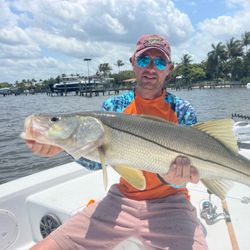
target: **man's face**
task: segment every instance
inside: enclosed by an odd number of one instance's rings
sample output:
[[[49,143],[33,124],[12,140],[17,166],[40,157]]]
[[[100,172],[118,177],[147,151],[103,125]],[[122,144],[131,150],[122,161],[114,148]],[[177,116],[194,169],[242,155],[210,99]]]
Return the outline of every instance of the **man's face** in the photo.
[[[132,63],[133,69],[135,73],[137,82],[137,87],[142,89],[149,90],[154,90],[159,89],[161,90],[165,80],[170,71],[172,66],[169,63],[166,68],[166,69],[162,70],[158,70],[154,64],[152,59],[149,65],[143,68],[138,66],[136,62],[136,58],[132,59]],[[164,53],[159,50],[152,48],[153,49],[149,49],[139,56],[143,55],[148,56],[152,58],[158,57],[163,58],[167,60],[164,54]]]

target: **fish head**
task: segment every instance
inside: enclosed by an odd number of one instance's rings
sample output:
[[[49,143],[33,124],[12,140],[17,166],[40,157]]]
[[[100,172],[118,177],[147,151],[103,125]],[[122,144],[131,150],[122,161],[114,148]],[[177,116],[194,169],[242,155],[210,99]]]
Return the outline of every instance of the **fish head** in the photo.
[[[24,127],[25,135],[25,139],[35,140],[36,141],[40,143],[50,144],[57,141],[69,139],[74,132],[78,124],[78,120],[74,117],[70,117],[58,115],[59,116],[41,115],[31,115],[25,119]]]
[[[78,158],[87,154],[98,147],[103,144],[104,138],[104,129],[102,123],[97,119],[88,115],[57,115],[53,116],[49,115],[32,115],[27,117],[24,124],[24,131],[21,135],[22,138],[35,141],[42,144],[47,144],[61,147],[75,158]]]

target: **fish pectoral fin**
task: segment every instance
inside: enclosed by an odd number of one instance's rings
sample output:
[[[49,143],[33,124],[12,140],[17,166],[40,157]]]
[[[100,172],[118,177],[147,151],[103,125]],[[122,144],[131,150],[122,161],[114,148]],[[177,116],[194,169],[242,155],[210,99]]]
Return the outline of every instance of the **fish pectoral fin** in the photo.
[[[112,166],[116,172],[120,174],[127,182],[137,189],[142,190],[144,190],[146,187],[146,181],[145,176],[144,176],[142,171],[134,168],[127,165],[119,164],[121,165]]]
[[[209,191],[217,196],[222,200],[225,200],[226,196],[228,192],[232,187],[234,184],[232,181],[228,180],[210,179],[201,179],[202,183],[206,186]]]
[[[103,179],[104,187],[106,191],[108,185],[108,181],[107,168],[105,160],[105,152],[103,148],[104,147],[98,147],[98,151],[100,159],[101,165],[102,165]]]
[[[236,138],[233,132],[233,125],[234,121],[231,119],[218,119],[220,120],[215,120],[196,124],[191,126],[194,128],[202,131],[212,136],[218,140],[222,143],[228,148],[230,149],[237,154],[239,150],[238,147]]]

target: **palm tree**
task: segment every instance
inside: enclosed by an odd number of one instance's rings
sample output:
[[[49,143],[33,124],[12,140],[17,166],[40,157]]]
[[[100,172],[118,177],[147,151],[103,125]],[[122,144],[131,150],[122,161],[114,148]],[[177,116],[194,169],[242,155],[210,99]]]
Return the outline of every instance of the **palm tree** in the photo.
[[[245,32],[242,36],[242,45],[245,46],[245,51],[246,49],[245,53],[247,56],[247,50],[248,52],[247,48],[249,44],[250,46],[250,32]]]
[[[186,66],[190,64],[192,60],[191,61],[191,56],[187,54],[184,54],[182,58],[181,59],[181,63],[184,67],[184,64]]]
[[[98,68],[99,72],[103,73],[103,75],[105,78],[112,69],[111,66],[107,63],[102,63],[104,64],[100,64]]]
[[[208,53],[207,67],[208,71],[212,76],[212,78],[218,79],[219,76],[222,70],[222,64],[227,58],[225,45],[222,44],[222,42],[220,42],[216,45],[212,44],[212,46],[213,50]]]
[[[33,85],[36,85],[37,81],[37,79],[36,81],[33,77],[31,81]]]
[[[226,44],[227,50],[228,55],[230,59],[240,56],[242,56],[243,53],[242,48],[242,44],[240,40],[235,40],[235,38],[231,38]]]
[[[185,53],[181,59],[181,63],[180,63],[182,75],[183,77],[184,82],[187,86],[189,90],[190,87],[190,83],[191,79],[190,74],[191,70],[190,68],[190,64],[192,60],[190,55],[186,54]]]
[[[118,78],[120,82],[122,81],[120,71],[120,66],[121,68],[124,64],[122,60],[117,60],[117,63],[115,64],[118,68]],[[116,82],[117,84],[117,79]]]
[[[226,44],[227,52],[229,59],[230,70],[231,76],[232,79],[236,79],[238,74],[237,70],[236,69],[238,65],[238,60],[237,58],[242,56],[243,54],[243,46],[241,41],[239,40],[235,40],[235,38],[231,38]]]
[[[118,72],[120,73],[120,67],[124,66],[124,64],[122,60],[117,60],[117,63],[115,64],[118,68]]]

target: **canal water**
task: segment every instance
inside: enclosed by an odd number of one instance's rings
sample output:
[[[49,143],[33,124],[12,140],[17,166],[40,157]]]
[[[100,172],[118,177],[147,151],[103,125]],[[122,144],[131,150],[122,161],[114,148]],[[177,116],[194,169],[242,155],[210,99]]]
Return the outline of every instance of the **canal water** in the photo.
[[[39,95],[0,96],[0,184],[24,176],[29,175],[42,170],[50,168],[73,161],[71,157],[63,153],[51,158],[47,158],[34,155],[26,146],[25,142],[19,136],[23,129],[24,118],[33,113],[45,113],[50,114],[80,112],[90,110],[100,110],[101,104],[108,96],[101,96],[89,98],[85,97],[71,95],[65,96],[56,96],[52,97],[44,94],[37,94]],[[250,116],[250,89],[246,89],[242,88],[238,89],[223,88],[221,89],[207,89],[201,90],[197,89],[190,91],[185,90],[179,91],[169,91],[174,94],[191,102],[197,112],[198,120],[203,121],[221,118],[230,118],[231,114],[238,113]]]

